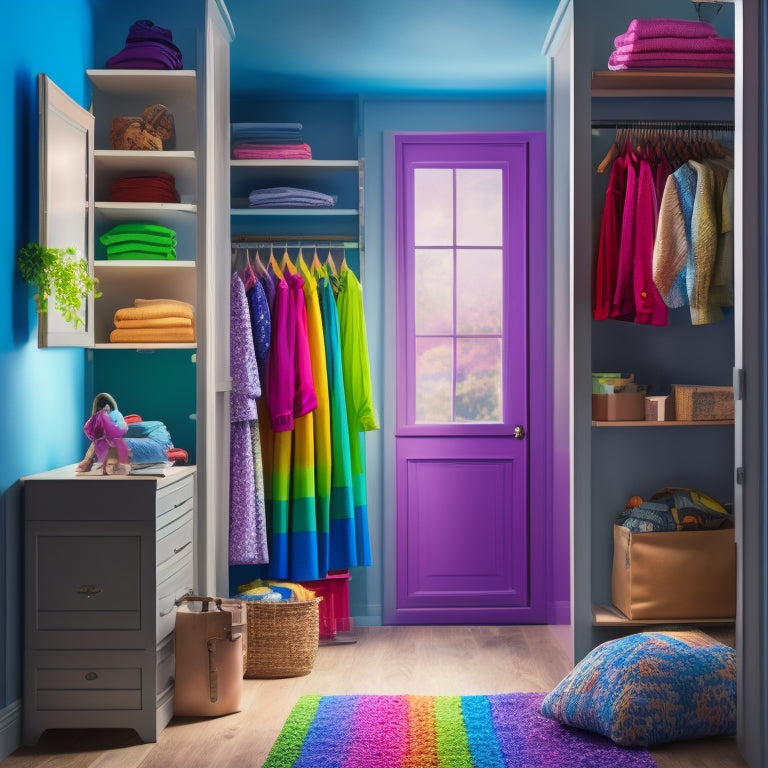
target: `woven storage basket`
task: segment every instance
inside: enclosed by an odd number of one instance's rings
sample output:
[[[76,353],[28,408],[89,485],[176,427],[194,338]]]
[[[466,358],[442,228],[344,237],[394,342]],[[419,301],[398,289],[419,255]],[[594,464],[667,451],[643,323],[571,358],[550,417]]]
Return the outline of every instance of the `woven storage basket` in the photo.
[[[283,678],[307,675],[312,670],[318,649],[319,641],[319,603],[322,598],[318,597],[307,601],[281,602],[247,601],[247,648],[245,678]]]
[[[675,385],[673,385],[675,419],[681,421],[729,420],[734,418],[734,395],[732,386]]]

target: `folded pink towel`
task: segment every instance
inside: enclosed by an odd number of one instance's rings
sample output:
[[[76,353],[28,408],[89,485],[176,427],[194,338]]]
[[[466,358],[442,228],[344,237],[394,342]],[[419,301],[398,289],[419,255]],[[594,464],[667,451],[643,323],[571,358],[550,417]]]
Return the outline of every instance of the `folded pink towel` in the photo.
[[[234,158],[248,159],[261,158],[296,159],[312,159],[312,154],[310,146],[306,143],[289,145],[273,144],[256,144],[245,142],[236,143],[232,148],[232,153]]]
[[[720,69],[733,71],[734,67],[734,54],[697,54],[681,52],[657,52],[634,54],[619,54],[615,52],[609,56],[608,70],[644,69]]]
[[[735,42],[732,38],[718,37],[684,38],[679,37],[660,37],[656,38],[643,38],[627,43],[616,46],[616,52],[624,53],[668,52],[675,51],[699,53],[703,52],[716,53],[733,53],[735,49]]]
[[[711,37],[717,36],[717,31],[711,24],[701,21],[659,18],[650,19],[633,19],[628,26],[627,32],[616,38],[614,42],[616,47],[623,45],[638,39],[661,37],[679,37],[688,38]]]

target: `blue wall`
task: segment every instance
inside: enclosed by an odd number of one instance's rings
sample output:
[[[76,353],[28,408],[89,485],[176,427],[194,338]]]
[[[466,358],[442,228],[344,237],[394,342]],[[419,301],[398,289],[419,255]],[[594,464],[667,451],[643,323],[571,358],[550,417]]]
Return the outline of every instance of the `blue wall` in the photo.
[[[32,299],[33,291],[19,279],[15,263],[18,247],[38,238],[37,119],[36,75],[42,71],[82,106],[88,107],[84,71],[91,63],[92,39],[89,3],[85,0],[39,0],[34,3],[3,3],[6,33],[0,51],[0,99],[5,117],[0,126],[0,198],[4,201],[0,214],[0,246],[4,254],[0,282],[0,419],[5,437],[0,444],[0,535],[2,542],[0,609],[0,708],[21,697],[22,611],[22,534],[19,477],[79,460],[84,444],[82,429],[86,395],[86,369],[83,350],[37,349],[37,320]]]

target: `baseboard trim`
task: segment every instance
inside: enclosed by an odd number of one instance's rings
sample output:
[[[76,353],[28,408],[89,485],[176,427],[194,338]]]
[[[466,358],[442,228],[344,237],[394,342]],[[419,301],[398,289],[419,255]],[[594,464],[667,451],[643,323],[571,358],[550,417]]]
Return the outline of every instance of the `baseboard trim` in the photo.
[[[549,619],[548,623],[554,625],[568,625],[571,623],[570,610],[570,602],[566,600],[564,601],[554,601],[549,607]]]
[[[22,708],[21,701],[17,700],[0,710],[0,761],[16,750],[21,744]]]

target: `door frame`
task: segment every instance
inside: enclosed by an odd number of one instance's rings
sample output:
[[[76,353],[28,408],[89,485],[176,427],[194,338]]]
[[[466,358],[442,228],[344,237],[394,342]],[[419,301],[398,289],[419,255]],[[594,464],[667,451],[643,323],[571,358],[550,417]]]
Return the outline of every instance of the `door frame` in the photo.
[[[529,255],[527,292],[529,311],[529,392],[538,391],[544,395],[531,401],[529,415],[529,518],[543,519],[539,536],[533,536],[530,559],[543,558],[545,578],[542,584],[531,585],[531,589],[542,590],[549,623],[557,619],[551,597],[555,578],[552,556],[552,474],[551,405],[552,399],[549,321],[550,316],[547,227],[546,142],[544,131],[472,132],[431,132],[395,131],[384,134],[383,169],[385,212],[384,253],[391,264],[385,272],[384,300],[385,312],[389,316],[386,351],[388,375],[384,393],[393,414],[396,406],[395,377],[396,354],[394,332],[397,296],[397,286],[394,264],[399,242],[396,190],[395,155],[395,137],[435,137],[436,141],[476,141],[489,137],[530,137],[531,167],[540,172],[531,174],[528,190],[528,220]],[[394,434],[388,435],[385,462],[385,508],[388,512],[383,518],[383,625],[403,623],[397,618],[397,501]],[[570,578],[568,562],[557,565],[557,581]]]

